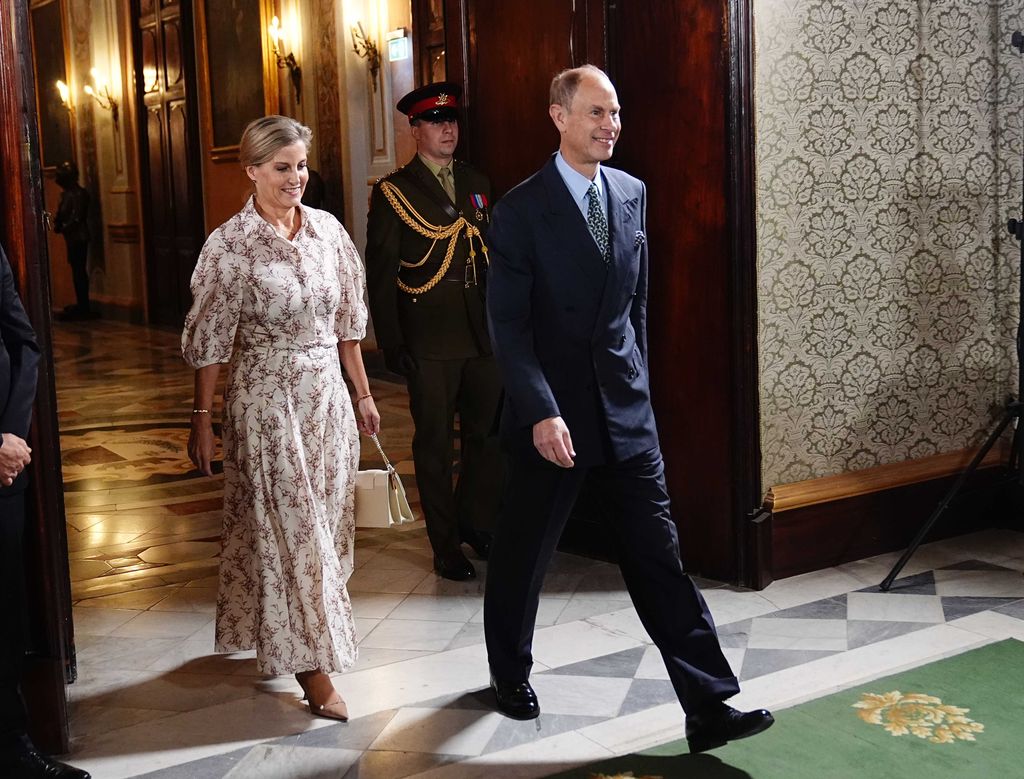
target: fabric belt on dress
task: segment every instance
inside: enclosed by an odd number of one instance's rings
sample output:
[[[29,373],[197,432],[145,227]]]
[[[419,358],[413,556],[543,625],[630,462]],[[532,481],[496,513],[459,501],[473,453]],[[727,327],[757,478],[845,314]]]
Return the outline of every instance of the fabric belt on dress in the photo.
[[[322,349],[333,349],[337,347],[337,338],[314,341],[297,341],[280,338],[255,339],[242,337],[239,341],[239,348],[247,350],[263,350],[305,352],[309,352]]]

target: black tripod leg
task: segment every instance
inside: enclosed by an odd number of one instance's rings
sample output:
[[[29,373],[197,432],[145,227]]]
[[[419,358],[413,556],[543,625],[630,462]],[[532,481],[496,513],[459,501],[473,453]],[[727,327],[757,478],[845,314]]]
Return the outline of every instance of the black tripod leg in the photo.
[[[1019,418],[1012,438],[1008,468],[1011,473],[1016,472],[1018,475],[1019,484],[1024,485],[1024,458],[1022,458],[1022,446],[1024,446],[1024,437],[1022,437],[1021,421]],[[1021,416],[1022,404],[1018,401],[1011,404],[1011,409],[1016,409],[1015,413],[1018,418]]]
[[[879,586],[881,591],[888,591],[896,577],[920,545],[945,510],[958,493],[967,479],[971,476],[1011,422],[1019,416],[1018,410],[1011,408],[1005,414],[968,466],[960,475],[927,521],[920,529],[914,539],[894,566]]]

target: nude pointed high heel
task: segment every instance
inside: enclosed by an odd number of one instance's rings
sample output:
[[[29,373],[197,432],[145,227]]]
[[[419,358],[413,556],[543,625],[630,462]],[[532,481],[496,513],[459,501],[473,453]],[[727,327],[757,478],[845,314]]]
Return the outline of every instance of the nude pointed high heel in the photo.
[[[311,701],[307,704],[312,715],[325,718],[347,722],[349,717],[346,703],[343,698],[339,695],[337,701],[325,704],[316,705]]]
[[[296,679],[302,689],[304,694],[301,700],[307,702],[310,713],[316,716],[347,722],[349,717],[347,704],[336,690],[332,690],[336,699],[322,704],[317,704],[313,702],[305,679],[319,672],[312,672],[296,673]]]

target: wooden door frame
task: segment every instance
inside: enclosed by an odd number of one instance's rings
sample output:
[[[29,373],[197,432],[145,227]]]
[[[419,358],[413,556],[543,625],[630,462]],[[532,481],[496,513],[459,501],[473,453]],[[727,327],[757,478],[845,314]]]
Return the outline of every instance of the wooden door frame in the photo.
[[[756,184],[753,85],[753,21],[752,0],[726,0],[728,91],[726,107],[726,139],[729,163],[728,198],[729,208],[728,225],[731,236],[730,254],[732,270],[732,344],[735,391],[732,400],[732,425],[734,489],[737,582],[760,590],[771,582],[771,515],[761,511],[763,496],[760,427],[757,297]]]
[[[33,450],[32,477],[26,503],[26,574],[30,603],[31,642],[22,687],[29,711],[29,731],[39,747],[48,752],[65,753],[69,745],[68,713],[65,683],[75,676],[69,574],[51,334],[49,268],[42,199],[42,180],[35,109],[35,84],[31,59],[23,54],[31,51],[27,0],[14,0],[0,14],[0,115],[7,117],[0,125],[0,167],[5,185],[0,191],[0,236],[11,260],[19,287],[42,352],[30,444]]]

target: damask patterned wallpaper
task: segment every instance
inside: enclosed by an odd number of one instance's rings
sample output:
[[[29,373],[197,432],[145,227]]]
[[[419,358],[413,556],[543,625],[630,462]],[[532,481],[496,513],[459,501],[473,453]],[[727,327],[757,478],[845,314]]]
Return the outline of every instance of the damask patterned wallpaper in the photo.
[[[763,482],[767,487],[952,451],[980,443],[1015,385],[1019,246],[1006,232],[1006,219],[1020,215],[1024,61],[1010,45],[1010,32],[1024,24],[1024,0],[754,0],[759,330]]]

